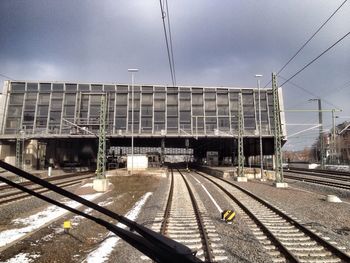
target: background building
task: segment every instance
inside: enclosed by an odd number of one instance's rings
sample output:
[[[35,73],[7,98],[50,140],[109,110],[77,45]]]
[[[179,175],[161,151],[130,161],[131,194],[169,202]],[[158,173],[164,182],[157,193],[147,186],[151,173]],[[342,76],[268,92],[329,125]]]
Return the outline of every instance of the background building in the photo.
[[[350,164],[350,122],[346,121],[336,126],[335,133],[335,141],[334,146],[331,143],[330,148],[334,147],[334,150],[331,153],[330,159],[334,162],[338,164]],[[334,155],[333,159],[332,155]],[[332,142],[332,140],[329,141]],[[331,134],[330,137],[331,139]]]
[[[23,157],[28,166],[42,167],[51,160],[57,165],[67,162],[76,162],[88,165],[95,160],[97,145],[96,136],[86,132],[98,133],[101,96],[106,96],[107,109],[106,132],[111,146],[130,146],[131,128],[131,111],[132,89],[130,85],[51,82],[5,81],[1,98],[0,121],[1,158],[13,158],[15,151],[15,140],[22,139],[26,153],[35,157]],[[234,156],[237,146],[236,139],[238,135],[238,97],[242,94],[244,118],[244,151],[246,156],[259,155],[258,110],[258,90],[250,88],[198,87],[169,87],[158,85],[136,85],[134,89],[134,126],[135,146],[144,147],[186,147],[184,139],[189,139],[189,146],[193,151],[193,155],[198,158],[206,157],[206,151],[219,151],[219,160]],[[273,154],[273,123],[272,90],[261,90],[262,131],[264,148],[264,154]],[[280,88],[280,106],[283,110],[283,102]],[[281,113],[282,125],[285,118]]]

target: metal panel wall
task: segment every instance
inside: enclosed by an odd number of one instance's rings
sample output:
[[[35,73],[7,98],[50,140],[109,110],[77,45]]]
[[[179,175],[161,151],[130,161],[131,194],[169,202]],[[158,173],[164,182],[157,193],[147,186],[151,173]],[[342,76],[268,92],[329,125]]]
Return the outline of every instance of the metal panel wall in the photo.
[[[9,83],[7,90],[4,94],[8,102],[5,110],[2,134],[16,134],[23,129],[27,134],[64,135],[74,135],[85,134],[84,131],[69,123],[73,123],[92,132],[97,133],[99,125],[100,99],[103,94],[107,94],[107,130],[109,136],[130,136],[132,120],[131,113],[132,87],[128,85],[73,83],[65,83],[17,82],[13,81]],[[142,86],[136,85],[134,89],[134,134],[141,136],[223,136],[238,136],[238,94],[242,93],[243,103],[245,136],[258,136],[258,112],[257,89],[249,89],[206,87],[186,87]],[[261,90],[262,131],[264,136],[272,136],[271,130],[273,126],[272,111],[272,95],[271,90]]]

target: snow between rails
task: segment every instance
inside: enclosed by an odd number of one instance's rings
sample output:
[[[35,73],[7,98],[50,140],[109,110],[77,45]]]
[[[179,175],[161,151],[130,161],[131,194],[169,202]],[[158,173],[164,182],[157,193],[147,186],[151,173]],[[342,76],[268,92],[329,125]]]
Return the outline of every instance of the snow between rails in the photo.
[[[116,236],[111,236],[115,234],[111,232],[107,235],[112,237],[109,237],[103,242],[101,244],[97,249],[91,252],[83,262],[86,263],[101,263],[107,261],[114,248],[117,244],[120,239],[120,238]],[[152,194],[151,192],[147,192],[147,193],[143,195],[140,199],[133,207],[125,216],[127,218],[134,221],[136,220],[142,208],[148,199]],[[122,228],[126,228],[125,224],[118,223],[117,226]]]

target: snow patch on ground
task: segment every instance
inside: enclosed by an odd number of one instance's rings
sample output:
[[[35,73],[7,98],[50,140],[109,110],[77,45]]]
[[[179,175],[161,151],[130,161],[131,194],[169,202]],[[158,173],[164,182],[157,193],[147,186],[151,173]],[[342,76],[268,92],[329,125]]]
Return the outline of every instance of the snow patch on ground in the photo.
[[[85,217],[78,215],[77,214],[76,216],[72,217],[71,221],[70,219],[72,226],[77,226],[82,218],[83,220],[84,218]],[[86,214],[90,214],[93,210],[92,208],[88,208],[83,211]]]
[[[28,263],[33,262],[33,260],[41,256],[37,254],[19,253],[14,257],[2,263]]]
[[[104,201],[97,204],[100,206],[104,206],[102,207],[107,206],[113,203],[115,201]]]
[[[93,187],[93,183],[86,183],[80,187],[83,187],[81,188],[89,187]],[[113,184],[109,182],[108,181],[108,186],[112,186]]]
[[[87,183],[81,186],[82,187],[92,187],[93,185],[93,183]]]
[[[101,244],[98,248],[89,254],[84,262],[91,263],[101,263],[107,261],[114,248],[117,244],[120,239],[119,237],[116,237],[114,233],[110,232],[107,237],[107,239],[103,242]],[[141,197],[141,198],[125,216],[127,218],[134,221],[136,220],[142,208],[148,199],[152,194],[151,192],[148,192]],[[127,227],[124,224],[118,223],[117,226],[123,229]]]
[[[49,234],[45,236],[42,238],[41,239],[41,240],[46,241],[46,242],[51,240],[51,238],[52,240],[54,236],[53,232],[52,234]]]
[[[77,216],[79,215],[72,217],[71,221],[72,225],[73,226],[77,226],[80,222],[81,219],[85,219],[84,218],[83,216]],[[109,198],[105,201],[99,202],[98,205],[103,207],[113,203],[115,201],[109,201],[107,200],[111,198]],[[94,210],[92,208],[88,208],[84,210],[84,213],[89,214]]]
[[[0,247],[5,246],[21,238],[27,234],[33,231],[38,229],[44,225],[68,212],[66,210],[53,205],[48,207],[44,210],[25,218],[21,218],[15,219],[11,222],[15,225],[18,225],[18,228],[6,230],[0,232]],[[73,208],[78,208],[81,204],[77,202],[73,201],[68,201],[63,203]],[[103,194],[97,193],[96,194],[86,195],[81,196],[88,200],[93,200]]]

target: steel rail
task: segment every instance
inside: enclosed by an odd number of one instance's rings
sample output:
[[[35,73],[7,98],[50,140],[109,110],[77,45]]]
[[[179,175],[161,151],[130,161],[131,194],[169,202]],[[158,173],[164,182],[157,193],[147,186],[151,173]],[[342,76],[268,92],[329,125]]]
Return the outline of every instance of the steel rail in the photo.
[[[80,176],[84,176],[86,174],[91,174],[91,176],[94,174],[90,172],[92,171],[84,171],[86,172],[70,173],[51,177],[41,178],[44,180],[49,182],[54,181],[60,180],[63,179],[76,177]],[[30,181],[25,181],[27,182],[23,182],[19,183],[20,185],[25,186],[34,185],[34,183]],[[0,188],[0,190],[4,190],[13,188],[12,186],[6,185],[1,185]]]
[[[163,221],[161,225],[160,233],[163,235],[165,235],[166,234],[167,226],[170,215],[170,211],[173,197],[174,181],[173,171],[171,168],[171,179],[170,188],[167,201],[166,207],[163,218],[164,217]]]
[[[316,241],[325,248],[338,257],[346,262],[350,262],[350,256],[333,245],[329,242],[295,220],[263,199],[259,197],[251,192],[238,185],[221,178],[215,177],[218,179],[240,190],[252,198],[265,206],[280,216],[288,222],[292,224],[307,235]],[[290,254],[296,261],[297,259],[296,263],[300,261],[286,248],[285,248],[288,253],[288,258]],[[197,172],[196,173],[206,178],[210,181],[217,185],[217,183],[205,176]]]
[[[206,176],[196,171],[195,171],[197,174],[205,178],[209,181],[215,185],[220,189],[227,195],[236,203],[237,203],[240,208],[254,221],[256,225],[260,227],[262,231],[272,242],[277,248],[278,250],[282,252],[285,257],[290,261],[288,262],[300,263],[300,260],[295,257],[281,242],[251,211],[240,201],[227,190],[219,184]]]
[[[350,176],[350,172],[342,171],[330,170],[312,169],[294,168],[290,168],[289,170],[292,171],[299,171],[315,173],[325,174],[336,175],[342,176],[347,177],[345,176]],[[284,170],[287,171],[289,171],[288,170]]]
[[[91,178],[93,175],[89,175],[82,176],[81,174],[79,178],[75,177],[60,179],[61,181],[56,183],[55,185],[61,185],[65,183],[76,181],[83,181],[83,180]],[[30,189],[35,190],[45,189],[45,187],[39,186],[31,182],[30,183],[32,184],[29,184],[17,183],[22,186],[30,187]],[[5,194],[0,195],[0,199],[13,195],[20,194],[24,193],[21,191],[17,191],[17,190],[15,191],[7,191],[3,193]],[[10,190],[14,188],[10,186]],[[59,180],[54,180],[57,181]],[[26,181],[25,183],[27,183]]]
[[[21,190],[20,192],[5,194],[7,195],[0,196],[0,205],[2,205],[15,201],[21,200],[31,196],[31,194],[25,193],[24,194]],[[67,187],[75,185],[80,183],[83,180],[77,180],[76,178],[76,180],[68,182],[64,182],[57,184],[57,186],[62,187]],[[35,191],[40,194],[50,192],[51,190],[41,187],[37,187],[39,188],[33,188],[30,190]],[[10,198],[8,198],[12,196],[14,197]]]
[[[196,201],[192,190],[188,182],[188,181],[178,168],[179,175],[180,174],[181,175],[185,183],[189,193],[191,200],[192,205],[194,209],[195,214],[198,224],[200,232],[202,237],[202,241],[204,249],[204,251],[206,255],[206,262],[214,262],[214,256],[211,249],[209,241],[209,237],[206,231],[197,202]]]
[[[125,217],[107,209],[96,204],[68,191],[43,180],[0,160],[0,167],[17,175],[31,181],[43,186],[59,194],[95,210],[109,217],[117,220],[139,234],[139,235],[134,234],[129,231],[123,231],[116,227],[104,224],[101,220],[97,218],[98,222],[96,220],[96,218],[90,220],[92,220],[102,225],[106,226],[109,230],[113,229],[113,232],[120,236],[124,240],[131,244],[135,241],[135,247],[139,249],[140,244],[145,245],[147,250],[150,250],[168,259],[168,261],[155,260],[159,262],[203,262],[192,255],[191,250],[184,245],[149,229]],[[72,211],[71,207],[67,207],[62,204],[43,195],[38,194],[31,190],[16,184],[0,176],[0,180],[40,198],[51,203]],[[155,257],[148,253],[140,247],[141,252],[142,251],[151,258],[155,259]],[[84,215],[89,219],[88,215]],[[74,213],[78,213],[75,210]]]
[[[298,181],[307,182],[322,185],[339,188],[347,190],[350,190],[350,185],[348,184],[344,184],[340,182],[333,182],[322,180],[310,178],[296,176],[285,174],[285,179],[297,180]]]
[[[296,170],[288,169],[290,170],[284,170],[284,172],[289,173],[291,173],[303,175],[308,175],[316,177],[320,177],[320,178],[336,180],[348,182],[350,182],[350,178],[349,175],[344,175],[328,173],[323,173],[310,171]]]
[[[84,217],[93,221],[109,230],[121,238],[129,244],[143,253],[157,262],[166,263],[176,263],[181,262],[192,263],[201,262],[201,261],[189,254],[181,254],[177,253],[176,248],[170,250],[164,249],[163,245],[152,242],[152,240],[143,237],[130,231],[126,230],[115,225],[98,217],[92,216],[92,215],[66,205],[60,202],[35,192],[28,188],[26,188],[9,180],[5,178],[0,176],[0,181],[4,182],[12,186],[39,198],[45,201],[67,210],[71,212]],[[177,246],[182,246],[179,242]]]

